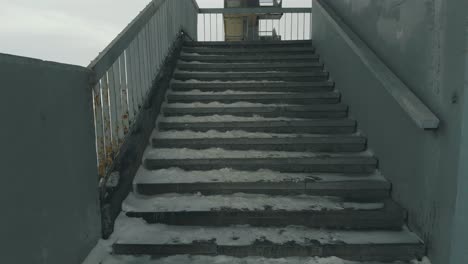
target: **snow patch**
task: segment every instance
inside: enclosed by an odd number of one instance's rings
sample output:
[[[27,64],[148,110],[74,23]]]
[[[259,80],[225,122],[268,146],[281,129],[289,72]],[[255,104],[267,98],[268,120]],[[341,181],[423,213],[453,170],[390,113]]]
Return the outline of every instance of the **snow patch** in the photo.
[[[323,137],[328,135],[308,134],[280,134],[272,133],[254,132],[250,132],[239,130],[231,130],[226,132],[222,132],[214,130],[210,130],[206,132],[200,132],[187,130],[179,131],[162,131],[154,130],[152,136],[153,138],[166,139],[175,139],[179,138],[183,139],[194,138],[279,138],[312,137]]]
[[[228,150],[218,148],[214,148],[199,150],[183,148],[154,148],[148,147],[145,152],[144,158],[149,159],[206,159],[229,158],[299,158],[303,157],[306,158],[333,157],[337,158],[342,157],[360,157],[369,156],[369,152],[349,153],[330,153],[308,152],[298,152],[276,151],[262,151],[250,150],[246,151]]]
[[[263,84],[274,83],[285,83],[285,81],[281,81],[263,80],[251,80],[231,81],[222,81],[218,80],[210,81],[202,81],[195,79],[189,79],[191,80],[178,81],[174,81],[173,79],[172,83],[177,83],[181,84],[186,83],[194,83],[211,84],[215,83],[222,84],[227,84],[246,83],[253,83],[251,84],[259,83]]]
[[[405,226],[402,231],[359,231],[331,230],[307,228],[302,226],[274,227],[259,227],[241,226],[219,227],[183,226],[173,226],[161,224],[147,224],[143,219],[135,218],[130,218],[122,214],[116,219],[115,231],[111,239],[120,243],[163,245],[190,244],[196,241],[216,241],[217,245],[236,246],[247,246],[259,241],[268,241],[277,244],[283,244],[291,242],[306,246],[313,245],[315,241],[325,244],[347,243],[348,244],[395,244],[399,243],[406,244],[421,243],[421,240],[414,234],[408,231]]]
[[[173,168],[157,170],[148,170],[141,166],[138,171],[133,184],[158,184],[181,183],[212,183],[221,182],[225,183],[234,182],[248,182],[252,183],[257,182],[302,182],[306,181],[313,182],[330,182],[365,181],[387,181],[382,175],[377,173],[369,175],[355,176],[350,176],[345,174],[295,173],[285,173],[264,169],[252,172],[235,170],[230,168],[226,168],[217,170],[201,171],[188,171],[178,168]]]
[[[287,92],[267,92],[255,91],[251,92],[247,91],[227,90],[223,91],[202,91],[198,89],[194,89],[189,91],[183,92],[171,92],[171,94],[176,95],[189,95],[193,96],[214,95],[240,95],[265,94],[283,94],[287,95],[289,94],[293,94],[295,93]]]
[[[178,116],[168,117],[161,116],[158,120],[162,122],[181,123],[187,123],[210,122],[226,122],[249,121],[294,121],[305,120],[309,120],[311,119],[297,118],[277,117],[273,118],[269,118],[257,115],[254,115],[250,117],[241,116],[223,115],[198,116],[197,116],[186,115],[182,116]]]
[[[216,102],[204,103],[200,102],[188,103],[171,103],[166,105],[167,107],[176,108],[205,108],[222,107],[226,108],[237,107],[275,107],[294,106],[291,104],[266,104],[258,103],[244,102],[240,101],[240,102],[226,104],[226,103],[217,102],[215,101]]]
[[[384,207],[384,203],[355,203],[345,202],[341,199],[336,197],[329,197],[302,195],[280,196],[274,196],[259,194],[254,194],[238,193],[230,195],[212,195],[206,196],[199,194],[180,194],[174,193],[159,195],[149,197],[130,193],[123,204],[123,211],[128,212],[198,212],[219,211],[227,209],[236,210],[246,210],[250,211],[273,210],[302,211],[343,210],[351,209],[360,210],[376,210]]]
[[[167,258],[154,259],[149,256],[110,256],[101,264],[366,264],[361,262],[348,261],[335,257],[322,258],[314,257],[293,257],[272,259],[260,257],[255,257],[237,258],[226,256],[202,256],[178,255],[177,256],[165,257]],[[373,262],[368,264],[383,264],[381,263]],[[390,262],[385,264],[391,264]]]
[[[421,261],[415,260],[412,261],[411,264],[431,264],[431,261],[426,257],[424,257]]]

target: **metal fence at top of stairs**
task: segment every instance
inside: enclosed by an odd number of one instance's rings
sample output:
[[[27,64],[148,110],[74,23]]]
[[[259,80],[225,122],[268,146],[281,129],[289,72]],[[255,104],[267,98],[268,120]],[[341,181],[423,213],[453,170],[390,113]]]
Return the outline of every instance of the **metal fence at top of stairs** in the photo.
[[[307,40],[311,39],[311,8],[304,7],[300,8],[262,7],[256,8],[201,8],[198,17],[198,40],[203,41],[234,41],[277,40]]]
[[[93,62],[88,66],[94,73],[94,82],[93,97],[95,130],[99,173],[101,177],[108,175],[123,143],[131,130],[134,123],[160,69],[174,41],[178,38],[182,31],[191,36],[196,36],[198,7],[196,0],[153,0]]]

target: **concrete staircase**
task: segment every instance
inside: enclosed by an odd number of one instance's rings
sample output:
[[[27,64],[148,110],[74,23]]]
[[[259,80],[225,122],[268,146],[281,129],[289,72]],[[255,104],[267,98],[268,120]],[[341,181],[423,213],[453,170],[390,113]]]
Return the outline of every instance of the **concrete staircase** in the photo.
[[[378,171],[378,159],[367,151],[366,138],[356,131],[357,122],[347,117],[348,107],[340,101],[340,95],[309,42],[296,41],[290,42],[233,43],[185,43],[163,111],[135,181],[135,190],[124,203],[123,212],[117,221],[113,247],[114,255],[149,255],[159,257],[177,255],[207,255],[203,257],[177,256],[182,263],[256,263],[234,259],[249,256],[266,257],[260,263],[277,263],[273,258],[288,257],[335,257],[357,261],[407,261],[424,256],[424,246],[419,238],[405,227],[406,212],[390,198],[390,185]],[[227,262],[216,260],[215,255],[226,255],[234,258]]]

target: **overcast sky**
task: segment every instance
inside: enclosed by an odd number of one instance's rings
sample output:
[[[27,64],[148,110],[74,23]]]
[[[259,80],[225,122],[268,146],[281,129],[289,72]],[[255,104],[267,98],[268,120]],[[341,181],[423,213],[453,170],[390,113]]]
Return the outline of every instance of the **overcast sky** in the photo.
[[[151,0],[0,0],[0,53],[6,53],[60,62],[87,66],[124,27],[148,4]],[[196,0],[201,7],[222,7],[224,0]],[[311,6],[311,0],[284,0],[284,6]]]

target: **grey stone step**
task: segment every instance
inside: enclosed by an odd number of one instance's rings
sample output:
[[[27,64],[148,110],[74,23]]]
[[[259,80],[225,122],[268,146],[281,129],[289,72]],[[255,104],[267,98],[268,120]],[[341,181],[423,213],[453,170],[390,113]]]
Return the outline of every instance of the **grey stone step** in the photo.
[[[261,62],[265,63],[286,61],[284,62],[309,62],[314,61],[318,62],[319,56],[315,54],[293,55],[266,55],[262,56],[260,55],[252,56],[247,55],[243,56],[230,56],[214,55],[210,56],[196,55],[192,55],[189,53],[181,54],[180,60],[187,61],[192,61],[217,63],[240,62]]]
[[[178,62],[177,69],[187,71],[205,71],[224,72],[231,71],[235,72],[262,71],[275,71],[298,72],[307,72],[312,71],[323,70],[323,64],[319,62],[291,63],[188,63],[181,61]]]
[[[246,121],[207,122],[159,122],[159,129],[163,131],[172,130],[189,130],[203,132],[211,130],[223,131],[240,130],[251,132],[287,133],[308,133],[331,134],[341,134],[354,133],[356,130],[356,123],[354,120],[346,119],[312,119],[308,120],[276,121],[272,120]]]
[[[315,264],[319,264],[330,263],[331,259],[327,258],[304,257],[300,258],[295,257],[276,259],[274,258],[254,257],[239,258],[226,256],[213,256],[191,255],[179,255],[160,258],[156,259],[152,259],[148,256],[135,256],[130,259],[126,258],[124,259],[120,256],[115,256],[109,255],[102,264],[140,264],[144,263],[159,264],[260,264]],[[361,262],[347,262],[341,259],[333,258],[333,260],[342,262],[335,262],[338,264],[411,264],[408,262],[389,263],[377,262],[367,263]]]
[[[288,54],[296,54],[313,53],[315,52],[315,48],[311,46],[307,47],[268,47],[264,48],[258,47],[249,47],[251,48],[240,47],[184,47],[181,52],[189,53],[193,53],[213,55],[224,55],[231,54],[238,55],[253,54],[253,55],[266,53],[271,54],[285,53]]]
[[[315,173],[282,173],[274,171],[263,170],[251,172],[228,169],[205,171],[186,171],[176,168],[157,170],[148,170],[141,166],[134,180],[135,187],[139,194],[150,195],[173,193],[199,193],[206,195],[245,193],[277,195],[298,195],[303,194],[319,196],[333,196],[355,201],[379,201],[389,198],[391,185],[381,174],[355,174],[349,173],[345,174]]]
[[[163,108],[164,116],[179,116],[188,115],[197,116],[222,115],[245,116],[253,116],[253,115],[273,118],[278,117],[305,118],[343,118],[347,116],[348,106],[341,104],[319,104],[307,106],[305,105],[297,105],[274,106],[270,105],[260,106],[234,106],[227,104],[224,106],[217,106],[209,107],[194,106],[183,104],[185,106],[181,106],[178,104],[170,104]]]
[[[308,172],[353,173],[371,173],[375,171],[377,167],[377,161],[374,157],[366,156],[343,156],[337,157],[326,155],[323,156],[309,157],[256,157],[234,158],[225,158],[221,157],[217,158],[173,158],[175,159],[165,158],[161,159],[157,158],[147,157],[144,161],[145,168],[152,170],[164,169],[176,167],[186,170],[212,170],[226,168],[230,168],[238,170],[252,171],[256,171],[260,169],[268,169],[283,172]]]
[[[327,136],[305,137],[266,138],[187,138],[171,139],[153,138],[152,143],[153,147],[166,148],[182,148],[199,149],[220,148],[234,150],[265,150],[288,151],[305,151],[328,152],[360,152],[366,150],[366,138],[358,136],[346,136]]]
[[[174,78],[177,80],[183,80],[181,81],[196,79],[194,80],[207,81],[244,81],[255,80],[262,81],[266,80],[275,81],[295,81],[299,82],[318,81],[324,81],[328,80],[329,74],[326,72],[321,71],[303,72],[179,72],[174,72]]]
[[[326,92],[334,90],[334,83],[330,81],[320,81],[318,82],[172,82],[171,85],[173,91],[188,91],[196,89],[203,91],[211,91],[220,92],[228,90],[239,91],[245,91],[250,92],[254,91],[261,92]]]
[[[323,196],[333,196],[340,197],[355,201],[378,201],[389,197],[390,189],[390,184],[384,181],[364,180],[358,181],[352,180],[338,182],[332,181],[328,182],[306,181],[302,181],[294,182],[288,181],[266,182],[262,181],[252,182],[210,182],[166,183],[140,182],[135,185],[137,192],[144,195],[152,195],[168,193],[200,193],[204,195],[229,194],[241,193],[250,193],[276,195],[282,195],[303,194]]]
[[[171,93],[167,95],[167,99],[168,103],[205,103],[216,102],[230,104],[228,103],[247,102],[265,104],[303,104],[307,105],[314,104],[335,104],[340,102],[340,93],[336,92],[325,92],[321,93],[255,93]]]
[[[276,195],[304,194],[323,196],[334,196],[357,201],[379,201],[388,198],[391,186],[381,174],[355,174],[349,173],[345,174],[315,173],[282,173],[274,171],[263,170],[251,172],[228,169],[205,171],[186,171],[176,168],[157,170],[148,170],[141,166],[134,180],[134,185],[139,194],[152,195],[168,193],[200,193],[204,195],[220,194],[249,193]]]
[[[290,41],[250,41],[228,42],[215,42],[211,41],[205,42],[194,42],[192,41],[183,43],[185,47],[217,47],[215,48],[224,47],[233,48],[244,47],[251,48],[258,47],[256,48],[279,47],[283,47],[287,48],[298,47],[312,47],[312,41],[308,40],[292,40]]]
[[[347,201],[336,197],[322,197],[301,195],[275,196],[239,193],[231,195],[214,195],[206,196],[195,194],[168,194],[153,196],[139,196],[131,194],[124,202],[123,211],[130,217],[142,218],[148,223],[154,224],[159,223],[173,225],[220,226],[242,225],[259,226],[281,226],[298,225],[317,228],[344,229],[363,229],[374,230],[381,229],[400,230],[404,224],[405,212],[397,204],[390,200],[379,202],[360,203]]]
[[[237,257],[258,256],[276,258],[297,256],[304,257],[327,257],[334,256],[349,260],[370,261],[408,261],[424,257],[425,247],[417,236],[405,229],[401,231],[346,231],[322,229],[316,229],[299,226],[277,227],[256,227],[244,226],[222,227],[174,226],[159,224],[146,224],[135,218],[125,219],[125,216],[120,216],[117,221],[117,226],[114,236],[117,240],[113,245],[113,254],[119,254],[160,256],[181,255],[225,255]],[[123,226],[122,231],[119,230],[118,224]],[[132,232],[128,232],[128,227],[132,227]]]

